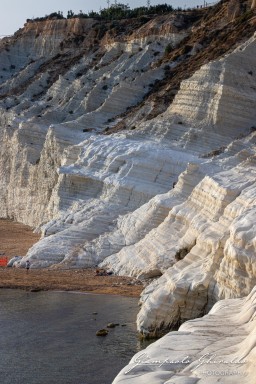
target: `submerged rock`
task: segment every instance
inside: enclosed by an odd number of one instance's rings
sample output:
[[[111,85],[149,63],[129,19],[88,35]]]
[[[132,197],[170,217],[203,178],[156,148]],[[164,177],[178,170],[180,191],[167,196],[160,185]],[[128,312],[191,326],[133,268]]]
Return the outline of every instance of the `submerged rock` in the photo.
[[[114,323],[108,323],[107,326],[107,328],[115,328],[116,324]]]
[[[31,292],[38,292],[42,291],[42,289],[38,287],[33,287],[28,290]]]
[[[105,329],[100,329],[102,330],[99,330],[96,332],[96,336],[104,336],[108,335],[109,331]]]

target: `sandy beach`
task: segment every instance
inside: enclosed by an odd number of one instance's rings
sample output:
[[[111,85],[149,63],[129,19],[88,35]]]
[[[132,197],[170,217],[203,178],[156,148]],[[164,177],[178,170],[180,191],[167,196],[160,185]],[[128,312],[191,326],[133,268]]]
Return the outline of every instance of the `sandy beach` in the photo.
[[[50,290],[78,291],[102,294],[113,294],[134,297],[138,297],[142,291],[143,287],[141,283],[132,278],[110,275],[112,276],[95,276],[95,270],[90,268],[86,269],[59,270],[43,269],[30,269],[28,272],[24,269],[0,267],[0,288],[14,288],[25,289],[31,291]],[[24,256],[32,245],[39,240],[40,236],[34,233],[32,229],[19,223],[15,223],[10,220],[0,220],[0,253],[4,254],[9,259],[15,255]]]
[[[33,230],[28,226],[6,219],[0,219],[0,253],[2,253],[10,259],[14,256],[25,256],[29,248],[40,239],[40,234],[33,233]]]

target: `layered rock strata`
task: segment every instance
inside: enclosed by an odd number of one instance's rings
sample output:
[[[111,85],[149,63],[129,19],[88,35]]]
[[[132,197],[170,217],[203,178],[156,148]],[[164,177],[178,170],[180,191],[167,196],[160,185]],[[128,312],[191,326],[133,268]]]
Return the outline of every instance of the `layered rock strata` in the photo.
[[[183,38],[183,34],[162,35],[161,41],[149,43],[137,40],[111,42],[103,47],[99,46],[93,51],[88,49],[86,41],[79,47],[69,45],[78,36],[90,35],[96,20],[81,20],[65,20],[28,23],[22,32],[17,32],[13,39],[3,39],[0,56],[4,66],[0,70],[0,76],[2,83],[0,90],[2,97],[0,104],[1,135],[2,149],[0,170],[2,179],[0,212],[3,217],[9,216],[32,226],[36,226],[46,222],[54,216],[51,202],[58,178],[57,169],[66,159],[63,150],[74,144],[82,143],[89,135],[85,132],[106,130],[119,114],[140,101],[158,79],[163,77],[163,68],[151,68],[151,64],[163,54],[165,45],[168,41],[175,45]],[[80,150],[78,147],[76,155],[69,155],[69,161],[75,163]],[[20,58],[23,45],[24,47],[22,59]],[[31,43],[36,38],[36,44]]]

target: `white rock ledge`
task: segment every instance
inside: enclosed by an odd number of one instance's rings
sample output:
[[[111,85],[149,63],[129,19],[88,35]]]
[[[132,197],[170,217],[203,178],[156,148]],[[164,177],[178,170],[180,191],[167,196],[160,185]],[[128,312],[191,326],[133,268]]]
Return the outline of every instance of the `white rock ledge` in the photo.
[[[218,384],[255,384],[256,332],[256,286],[247,297],[242,299],[230,299],[219,301],[205,317],[188,321],[181,326],[178,331],[171,332],[134,356],[130,362],[119,374],[112,383],[115,384]]]

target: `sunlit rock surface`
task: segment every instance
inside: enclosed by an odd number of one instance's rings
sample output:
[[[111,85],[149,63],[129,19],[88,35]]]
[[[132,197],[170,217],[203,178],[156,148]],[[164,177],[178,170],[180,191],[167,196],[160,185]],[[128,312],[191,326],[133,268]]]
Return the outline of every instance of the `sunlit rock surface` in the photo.
[[[188,321],[181,326],[178,331],[171,332],[134,356],[130,362],[119,374],[112,384],[138,384],[142,383],[167,384],[195,384],[222,383],[233,384],[240,383],[253,384],[255,380],[255,340],[256,314],[255,310],[256,298],[256,292],[255,287],[245,299],[228,299],[218,302],[207,315],[202,318]]]
[[[141,300],[143,305],[138,317],[138,327],[142,332],[146,330],[154,333],[160,328],[167,328],[175,326],[185,320],[202,315],[210,309],[214,301],[220,298],[245,296],[256,283],[253,268],[253,260],[255,260],[255,239],[254,225],[251,219],[255,210],[255,199],[253,190],[255,189],[255,179],[254,154],[251,159],[242,162],[228,170],[216,173],[212,177],[206,176],[197,185],[186,201],[172,209],[169,215],[157,230],[161,235],[165,227],[166,239],[168,232],[173,239],[164,253],[166,258],[167,251],[169,263],[174,263],[167,270],[163,270],[163,276],[155,281],[144,290]],[[254,143],[255,139],[254,134],[246,143]],[[236,155],[232,163],[236,164]]]

